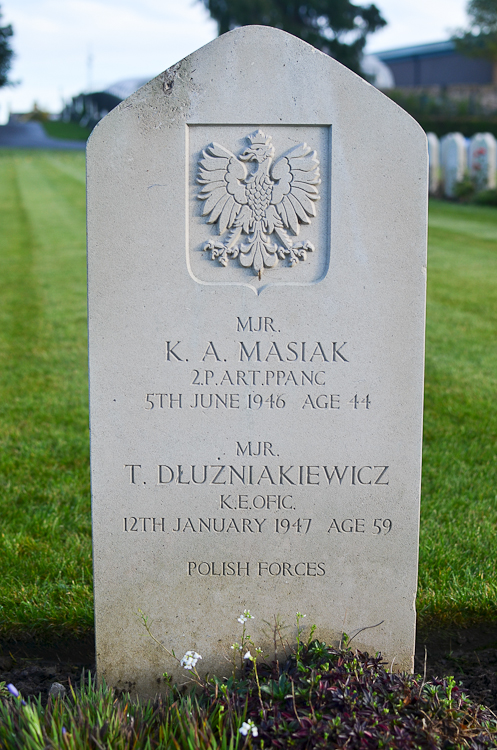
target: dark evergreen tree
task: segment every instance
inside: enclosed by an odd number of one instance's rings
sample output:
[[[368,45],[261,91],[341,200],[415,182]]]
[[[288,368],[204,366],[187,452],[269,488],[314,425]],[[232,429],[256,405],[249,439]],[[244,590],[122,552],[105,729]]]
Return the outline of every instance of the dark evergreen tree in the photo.
[[[13,30],[11,25],[3,26],[0,25],[0,87],[2,87],[9,83],[8,76],[14,51],[10,48],[9,39],[13,34]],[[2,13],[0,8],[0,23],[2,18]]]
[[[221,34],[241,26],[253,24],[266,25],[282,29],[300,38],[333,57],[356,72],[360,72],[360,60],[368,35],[387,24],[377,7],[373,4],[366,6],[355,5],[348,0],[202,0],[212,17],[218,23],[218,33]]]
[[[467,13],[470,19],[468,28],[460,31],[453,37],[456,44],[456,48],[464,54],[469,56],[485,58],[497,63],[497,0],[470,0],[467,7]]]

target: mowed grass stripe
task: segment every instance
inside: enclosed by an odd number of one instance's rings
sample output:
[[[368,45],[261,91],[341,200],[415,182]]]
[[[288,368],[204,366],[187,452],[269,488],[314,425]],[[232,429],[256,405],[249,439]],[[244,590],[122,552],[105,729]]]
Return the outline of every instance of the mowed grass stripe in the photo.
[[[0,544],[3,565],[0,592],[0,633],[73,633],[92,627],[90,513],[87,412],[84,154],[2,152],[0,159],[0,421],[0,508],[3,523]],[[470,621],[497,616],[497,576],[496,419],[494,405],[497,365],[495,338],[497,311],[497,210],[433,202],[430,213],[424,460],[418,610],[422,625]]]
[[[67,176],[72,178],[84,186],[86,185],[86,162],[84,152],[73,154],[75,153],[59,152],[56,151],[46,155],[51,161],[52,166]]]
[[[33,339],[26,330],[26,326],[31,329],[37,307],[36,292],[32,287],[30,269],[32,262],[32,251],[33,241],[27,216],[23,208],[14,160],[3,157],[0,161],[0,167],[2,178],[0,182],[0,203],[2,215],[0,238],[0,335],[3,339],[4,346],[0,347],[0,377],[9,381],[9,368],[10,364],[6,358],[8,351],[15,346],[19,338]],[[19,315],[19,303],[26,309],[26,315]],[[24,285],[23,299],[19,301],[19,290]],[[20,347],[21,356],[25,347]]]
[[[447,233],[454,233],[461,237],[465,236],[472,242],[476,239],[486,239],[492,241],[497,241],[497,213],[493,207],[473,206],[446,203],[432,200],[430,211],[430,234],[437,228]]]
[[[2,367],[0,407],[0,484],[2,583],[0,590],[0,633],[46,632],[54,628],[75,631],[88,629],[92,624],[91,563],[86,354],[86,289],[84,188],[79,180],[62,173],[52,155],[13,153],[2,155],[0,162],[0,224],[5,227],[0,244],[2,277],[0,349]]]
[[[77,369],[72,366],[69,375],[81,375],[81,354],[86,358],[86,339],[82,340],[78,333],[83,331],[86,338],[86,270],[84,257],[85,219],[85,201],[84,192],[79,181],[60,173],[49,154],[39,161],[20,162],[20,179],[23,189],[23,203],[28,206],[34,241],[38,251],[36,255],[36,271],[39,281],[41,293],[45,301],[44,308],[46,332],[51,339],[51,355],[62,359],[70,366],[76,364]]]
[[[497,327],[497,211],[433,202],[430,211],[424,446],[418,611],[420,621],[426,623],[468,622],[480,619],[495,619],[497,615],[497,423],[495,404],[497,377],[496,331]]]

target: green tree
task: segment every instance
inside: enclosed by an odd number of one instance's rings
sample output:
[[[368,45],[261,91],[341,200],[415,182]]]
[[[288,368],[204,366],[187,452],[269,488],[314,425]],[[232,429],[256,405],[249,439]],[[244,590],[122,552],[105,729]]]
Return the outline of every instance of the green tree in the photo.
[[[377,7],[373,4],[366,6],[354,5],[348,0],[202,0],[212,17],[218,23],[218,33],[221,34],[241,26],[253,24],[272,26],[291,33],[333,57],[356,72],[360,73],[360,60],[368,35],[387,24]]]
[[[482,57],[497,63],[497,0],[470,0],[467,7],[467,13],[469,17],[469,27],[458,31],[453,37],[457,49],[465,55],[476,57]]]
[[[0,26],[0,87],[6,86],[9,82],[8,77],[8,72],[10,68],[13,55],[13,51],[10,46],[9,39],[13,34],[13,30],[11,25]],[[0,23],[2,18],[2,13],[0,8]]]

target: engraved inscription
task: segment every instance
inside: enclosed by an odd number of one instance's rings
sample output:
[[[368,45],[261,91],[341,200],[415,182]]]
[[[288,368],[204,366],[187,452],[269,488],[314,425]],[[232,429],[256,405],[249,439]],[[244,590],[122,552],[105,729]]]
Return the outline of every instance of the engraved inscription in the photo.
[[[328,533],[332,532],[343,533],[366,533],[366,519],[348,518],[340,521],[334,518],[331,523],[328,529]],[[380,534],[388,534],[392,528],[392,520],[390,519],[375,518],[372,523],[372,526],[368,532],[376,536]]]
[[[260,561],[256,563],[227,561],[219,562],[198,562],[189,561],[186,573],[190,576],[196,575],[205,576],[248,576],[252,575],[274,577],[286,576],[309,577],[320,577],[326,575],[325,562],[299,562],[295,563],[285,562],[272,562]]]
[[[179,384],[177,378],[174,387],[182,389],[169,392],[168,383],[164,383],[163,390],[146,393],[143,409],[152,412],[178,410],[193,410],[204,413],[224,410],[234,412],[245,410],[265,412],[293,409],[306,412],[327,410],[330,414],[343,413],[346,408],[369,411],[372,403],[369,392],[357,393],[349,389],[339,392],[322,391],[327,387],[334,388],[333,382],[335,365],[348,367],[353,358],[352,345],[337,336],[327,339],[289,340],[280,335],[283,330],[272,315],[236,316],[234,323],[235,332],[247,335],[246,340],[205,340],[192,343],[170,333],[171,338],[165,341],[165,361],[184,374],[186,382]],[[182,366],[189,362],[199,363],[195,369],[190,369],[188,376]],[[311,391],[318,386],[319,392]],[[297,392],[306,389],[301,395]]]
[[[180,409],[184,408],[205,410],[214,409],[247,409],[257,411],[261,409],[283,409],[292,402],[291,395],[277,393],[229,393],[205,392],[201,391],[191,394],[190,399],[186,400],[187,396],[181,393],[145,393],[145,400],[144,409],[148,411],[157,410]],[[325,410],[336,411],[342,409],[341,394],[308,394],[295,403],[302,409]],[[264,386],[269,386],[275,383],[280,386],[295,385],[304,385],[304,378],[300,384],[295,379],[294,375],[291,371],[287,379],[285,371],[247,371],[255,375],[264,375],[264,381],[258,384]],[[352,398],[348,400],[348,393],[345,397],[345,405],[355,410],[362,409],[369,410],[371,405],[369,394],[363,397],[359,394],[355,394]],[[313,385],[319,385],[317,376],[325,373],[319,372],[315,373],[305,374],[305,380],[313,379]],[[218,387],[226,386],[229,375],[227,370],[219,381],[213,384]],[[195,370],[194,380],[198,379],[200,372]],[[238,371],[238,381],[244,372]],[[260,455],[249,451],[249,455]],[[229,380],[231,385],[236,384]],[[268,453],[264,455],[276,455]]]
[[[262,533],[263,526],[267,519],[247,518],[243,518],[239,519],[222,517],[220,518],[186,518],[177,517],[175,527],[171,530],[174,532],[185,532],[189,531],[194,533],[201,532],[227,533],[231,532],[240,533]]]
[[[211,258],[226,267],[230,258],[238,258],[240,265],[252,269],[260,278],[264,269],[276,266],[279,260],[287,258],[291,267],[306,259],[307,251],[314,251],[314,246],[309,242],[294,241],[289,232],[298,237],[300,224],[308,224],[316,214],[315,204],[319,197],[319,163],[316,152],[302,142],[273,163],[275,152],[271,136],[264,134],[260,129],[246,137],[251,145],[238,157],[222,145],[213,142],[202,152],[197,180],[202,187],[197,197],[204,202],[202,214],[210,225],[217,223],[219,235],[228,233],[224,241],[210,239],[202,248],[211,252]],[[256,164],[252,172],[246,168],[249,163]],[[247,238],[245,242],[240,241],[244,234]]]
[[[155,532],[159,531],[164,532],[166,531],[165,524],[165,518],[131,516],[123,518],[123,532]]]
[[[262,455],[267,456],[278,456],[273,451],[272,443],[267,441],[262,442],[260,441],[249,441],[244,445],[237,441],[236,446],[236,455],[238,456],[243,455],[254,456],[258,456]]]
[[[260,316],[256,319],[252,319],[252,316],[248,316],[244,321],[239,317],[236,318],[237,323],[236,328],[237,331],[246,332],[277,332],[273,325],[274,322],[272,317],[266,316],[262,317]]]
[[[215,517],[178,517],[172,521],[163,517],[128,516],[122,519],[122,530],[127,533],[140,532],[148,533],[161,532],[167,533],[194,534],[276,534],[280,535],[291,534],[307,535],[311,530],[312,518],[300,518],[276,517],[271,520],[266,517],[253,518]],[[332,518],[326,533],[330,535],[366,534],[376,536],[387,535],[392,531],[393,521],[388,518],[350,518]],[[273,500],[277,510],[286,507],[284,501],[292,496],[255,496],[252,508],[269,509],[269,502],[266,506],[266,501]],[[325,533],[326,526],[313,524],[313,534]],[[239,495],[239,500],[244,497],[243,510],[247,509],[247,496]],[[231,507],[222,495],[222,509]],[[262,505],[256,505],[257,501],[261,501]]]
[[[349,465],[307,465],[281,464],[277,465],[231,464],[161,464],[156,465],[156,484],[160,486],[179,485],[225,485],[259,486],[264,493],[264,487],[275,486],[390,486],[389,465],[359,464]],[[272,443],[267,441],[255,443],[249,442],[245,444],[236,442],[236,455],[249,458],[250,454],[254,455],[279,456],[273,452]],[[128,463],[123,465],[130,485],[138,485],[147,483],[142,477],[143,472],[149,481],[151,475],[142,468],[142,464]]]
[[[231,465],[192,465],[182,464],[171,466],[161,463],[157,468],[157,484],[162,486],[175,485],[223,485],[262,486],[266,485],[279,486],[289,485],[342,486],[389,486],[388,465],[341,465],[281,465],[277,466]]]
[[[292,504],[293,500],[292,495],[279,495],[274,494],[250,496],[245,494],[232,495],[230,494],[220,494],[220,509],[237,510],[250,510],[254,509],[259,510],[263,509],[288,510],[294,510],[295,506]]]

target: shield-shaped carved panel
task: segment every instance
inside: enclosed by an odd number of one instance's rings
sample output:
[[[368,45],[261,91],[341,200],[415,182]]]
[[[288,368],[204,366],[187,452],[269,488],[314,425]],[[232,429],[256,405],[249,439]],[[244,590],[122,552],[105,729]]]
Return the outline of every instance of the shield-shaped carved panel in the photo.
[[[257,124],[241,125],[188,125],[188,224],[187,259],[190,275],[201,284],[241,285],[250,286],[258,294],[270,285],[310,285],[321,281],[327,274],[330,260],[331,126]]]

